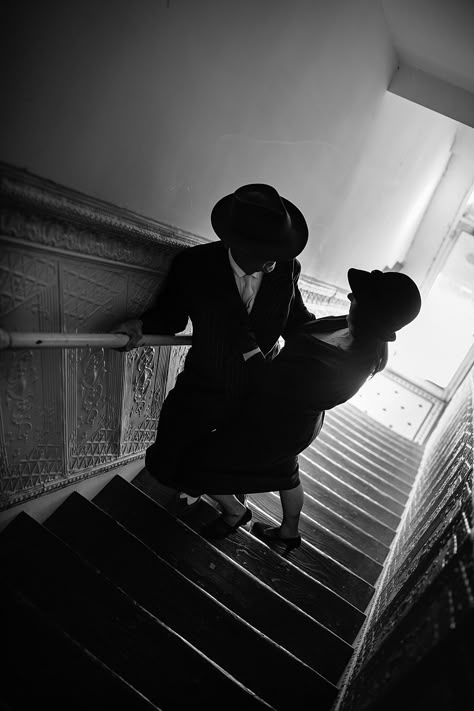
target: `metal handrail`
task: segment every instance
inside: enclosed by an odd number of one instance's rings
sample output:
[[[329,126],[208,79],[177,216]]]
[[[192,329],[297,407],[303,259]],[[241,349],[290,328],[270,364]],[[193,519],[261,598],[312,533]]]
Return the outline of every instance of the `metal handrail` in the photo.
[[[0,350],[26,348],[30,349],[61,348],[80,348],[84,347],[105,348],[124,348],[130,339],[126,334],[105,333],[48,333],[26,332],[10,332],[0,329]],[[157,346],[192,345],[192,335],[144,335],[139,343],[139,346]]]

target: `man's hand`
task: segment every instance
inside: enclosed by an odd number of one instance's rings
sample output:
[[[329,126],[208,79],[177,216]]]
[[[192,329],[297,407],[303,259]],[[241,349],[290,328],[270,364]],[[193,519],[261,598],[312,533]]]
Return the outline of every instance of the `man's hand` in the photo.
[[[129,336],[129,341],[124,347],[113,349],[122,352],[127,352],[139,346],[140,342],[143,337],[142,328],[142,321],[139,319],[131,319],[133,320],[126,321],[120,324],[109,332],[114,333],[121,333]]]
[[[244,354],[259,348],[255,335],[252,331],[246,331],[240,339],[240,350]]]

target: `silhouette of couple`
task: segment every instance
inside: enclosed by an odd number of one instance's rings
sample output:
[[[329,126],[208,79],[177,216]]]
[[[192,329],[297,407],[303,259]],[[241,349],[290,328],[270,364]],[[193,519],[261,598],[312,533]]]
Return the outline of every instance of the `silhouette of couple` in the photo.
[[[252,512],[245,504],[245,494],[279,490],[282,508],[282,523],[275,528],[254,524],[254,530],[266,543],[281,542],[292,548],[301,543],[298,527],[304,496],[298,470],[298,456],[317,436],[323,424],[324,412],[350,399],[369,378],[384,368],[388,358],[387,342],[395,340],[396,332],[414,319],[422,306],[418,288],[411,278],[399,272],[366,271],[352,268],[348,271],[350,309],[347,315],[317,318],[305,308],[297,283],[301,268],[297,259],[308,240],[308,226],[300,210],[268,184],[249,184],[220,199],[212,210],[211,223],[220,240],[182,250],[175,258],[163,288],[153,307],[138,319],[121,324],[114,331],[127,333],[130,338],[125,351],[138,346],[143,333],[174,334],[184,330],[190,318],[193,326],[193,341],[182,371],[163,404],[155,443],[147,449],[145,463],[150,474],[174,491],[182,512],[198,503],[200,495],[207,494],[219,503],[223,513],[201,532],[210,539],[226,537],[251,520]],[[280,335],[285,345],[280,349]]]

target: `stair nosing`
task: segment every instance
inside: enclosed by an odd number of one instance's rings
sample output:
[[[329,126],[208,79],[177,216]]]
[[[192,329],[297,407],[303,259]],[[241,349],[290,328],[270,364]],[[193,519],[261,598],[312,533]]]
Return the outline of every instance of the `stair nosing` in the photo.
[[[376,492],[385,499],[389,499],[392,503],[403,510],[400,512],[394,511],[381,504],[374,499],[370,499],[382,506],[393,515],[401,517],[407,503],[401,503],[388,494],[383,491],[373,484],[360,477],[356,472],[348,472],[349,475],[362,484],[364,488],[368,487]],[[340,481],[356,491],[358,491],[358,489],[334,474],[330,471],[326,470],[330,476],[336,477]],[[325,453],[314,450],[315,455],[324,459],[333,464],[330,458]],[[308,456],[306,457],[316,465],[318,465],[318,462],[313,460]],[[366,493],[367,498],[371,498]],[[363,494],[365,492],[358,492]]]
[[[375,585],[367,581],[359,575],[345,566],[345,565],[320,549],[315,545],[308,541],[305,541],[305,544],[316,551],[319,554],[341,568],[346,572],[364,582],[368,587],[372,589],[372,594],[375,589]],[[256,505],[252,503],[251,506],[256,509],[262,514],[268,518],[272,519],[274,522],[279,523],[276,519],[265,511]],[[384,566],[379,566],[382,568]]]
[[[89,568],[91,573],[95,573],[96,579],[102,579],[108,585],[114,588],[126,604],[139,610],[141,615],[160,627],[165,629],[173,637],[177,638],[200,657],[206,663],[210,664],[217,672],[222,674],[258,701],[273,711],[275,711],[274,707],[255,693],[232,675],[207,656],[201,650],[178,633],[161,620],[153,613],[138,603],[130,594],[125,591],[93,564],[92,564],[58,536],[41,523],[25,512],[20,512],[16,518],[25,516],[31,521],[45,530],[61,545],[68,549],[68,553],[78,559],[79,565]],[[328,684],[335,685],[320,674],[318,675]],[[42,606],[38,604],[39,609],[49,615]],[[118,676],[122,676],[120,673],[111,667]],[[14,524],[15,519],[9,524],[7,528]],[[75,640],[75,636],[65,630]],[[133,683],[127,682],[134,688]],[[105,661],[105,666],[109,666]],[[151,702],[156,705],[154,701]]]
[[[300,454],[313,466],[323,471],[325,475],[334,479],[341,485],[350,489],[356,495],[366,499],[368,503],[377,507],[383,510],[381,513],[385,513],[397,519],[397,527],[394,529],[389,526],[389,528],[395,532],[398,530],[399,523],[402,513],[397,513],[393,511],[369,496],[369,495],[359,490],[352,484],[343,480],[342,478],[325,467],[318,461],[315,461],[305,453]],[[383,525],[388,526],[388,524],[386,524],[375,516],[373,517]],[[314,478],[310,473],[304,472],[305,476],[309,476],[310,478]],[[373,514],[367,512],[368,516]],[[330,488],[329,484],[326,488]]]
[[[285,647],[274,640],[232,610],[206,590],[202,588],[190,578],[180,571],[176,569],[164,558],[157,553],[145,542],[128,529],[119,521],[115,519],[93,502],[88,500],[76,491],[70,496],[78,496],[97,508],[103,515],[107,517],[124,532],[145,548],[150,555],[157,558],[178,577],[184,579],[189,583],[198,591],[239,622],[275,647],[281,649],[304,666],[312,671],[328,683],[334,686],[334,682],[332,682],[321,673],[316,670]],[[352,645],[300,608],[295,606],[298,610],[311,619],[320,627],[324,628],[329,634],[341,642],[342,645],[348,648],[353,649]],[[106,578],[114,583],[119,589],[124,590],[105,572],[100,568],[96,569]],[[88,558],[84,558],[84,555],[76,551],[76,554],[88,561]],[[69,547],[71,547],[75,552],[75,548],[63,541]],[[177,636],[182,637],[181,633],[175,632]],[[47,529],[47,519],[43,524]],[[52,532],[55,535],[62,540],[61,536]],[[124,591],[130,597],[134,599],[132,595]],[[284,598],[283,598],[289,604],[294,604]],[[90,564],[96,568],[95,562]],[[272,591],[274,594],[278,595],[277,591]],[[194,646],[192,642],[189,642],[190,646]],[[142,605],[137,600],[138,606]],[[238,565],[231,559],[232,563]],[[204,655],[206,658],[211,659]]]
[[[368,452],[370,452],[388,466],[397,469],[402,463],[404,468],[407,466],[407,462],[400,462],[400,459],[396,460],[395,456],[393,456],[393,461],[386,459],[386,457],[376,451],[371,451],[376,449],[376,447],[370,448],[370,441],[356,433],[349,426],[343,425],[344,432],[341,435],[341,439],[346,439],[351,442],[355,442],[360,448]],[[413,482],[420,467],[410,464],[409,468],[410,472],[406,479],[399,477],[401,480],[409,484]],[[325,422],[324,432],[328,433],[328,430],[333,431],[338,431],[339,428],[332,422]],[[387,453],[385,449],[378,448],[385,454],[391,457],[392,455]],[[383,468],[383,464],[378,464],[379,468]],[[323,430],[320,435],[323,436]]]
[[[324,439],[315,440],[309,447],[314,451],[318,451],[318,445],[322,445],[327,447],[331,450],[336,452],[338,456],[348,460],[352,464],[361,469],[368,474],[380,481],[382,485],[388,486],[393,489],[402,496],[408,498],[412,489],[412,485],[406,484],[408,491],[401,489],[395,484],[392,481],[393,477],[388,472],[388,478],[383,478],[385,477],[369,468],[370,462],[367,458],[364,458],[367,464],[362,463],[353,458],[351,455],[360,456],[349,447],[345,446],[346,451],[348,449],[350,453],[346,453],[337,449],[337,444],[341,444],[336,438],[329,436],[331,440],[336,440],[336,444],[333,444]]]
[[[305,496],[310,498],[317,503],[318,506],[327,510],[335,517],[341,520],[346,525],[355,529],[359,533],[375,542],[384,550],[380,552],[385,554],[384,561],[389,552],[390,548],[391,547],[380,541],[374,536],[359,526],[347,520],[344,516],[333,510],[325,504],[321,502],[311,494],[305,491]],[[338,533],[330,531],[335,536],[346,542],[350,545],[366,555],[369,558],[383,567],[383,563],[377,560],[360,548],[358,546],[342,536]],[[328,530],[324,525],[316,521],[315,523]]]
[[[359,506],[332,489],[327,485],[317,481],[311,474],[300,467],[300,471],[303,475],[317,484],[326,490],[335,497],[342,500],[346,504],[352,507],[374,521],[378,525],[384,528],[393,535],[395,535],[398,527],[395,529],[377,518],[371,513],[363,509]],[[364,496],[366,498],[370,498],[361,493],[360,496]],[[349,484],[343,483],[350,488],[352,488]],[[384,510],[388,513],[393,513],[386,509]],[[380,504],[376,504],[382,508],[385,508]],[[313,462],[317,467],[319,465]],[[386,548],[390,548],[389,544]],[[369,501],[373,501],[369,499]]]

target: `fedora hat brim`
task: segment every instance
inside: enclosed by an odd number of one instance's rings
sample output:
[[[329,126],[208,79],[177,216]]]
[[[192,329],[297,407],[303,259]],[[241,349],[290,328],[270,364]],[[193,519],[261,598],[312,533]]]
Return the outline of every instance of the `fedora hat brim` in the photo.
[[[224,197],[217,202],[211,213],[211,224],[217,236],[231,248],[272,261],[289,260],[294,258],[302,252],[308,240],[308,229],[306,221],[302,213],[295,205],[285,198],[281,198],[289,217],[289,223],[276,237],[259,241],[258,234],[250,236],[238,232],[232,224],[232,210],[233,194]]]

